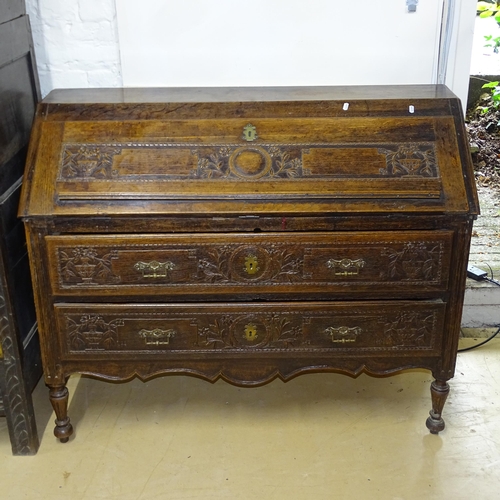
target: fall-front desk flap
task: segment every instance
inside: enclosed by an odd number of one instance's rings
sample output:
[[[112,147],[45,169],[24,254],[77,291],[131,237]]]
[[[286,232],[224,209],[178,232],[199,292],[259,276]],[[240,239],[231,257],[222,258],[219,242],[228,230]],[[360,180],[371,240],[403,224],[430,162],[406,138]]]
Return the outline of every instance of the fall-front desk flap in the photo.
[[[32,136],[21,210],[22,215],[121,213],[264,213],[399,212],[475,213],[477,208],[461,113],[457,99],[443,86],[404,87],[204,89],[108,89],[52,92],[39,107]]]

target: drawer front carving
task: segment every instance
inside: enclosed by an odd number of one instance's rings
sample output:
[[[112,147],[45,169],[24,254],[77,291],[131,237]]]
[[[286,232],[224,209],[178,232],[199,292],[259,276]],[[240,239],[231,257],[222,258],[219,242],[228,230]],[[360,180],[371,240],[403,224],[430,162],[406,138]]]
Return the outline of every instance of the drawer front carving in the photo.
[[[47,238],[52,282],[55,295],[97,295],[111,292],[120,295],[139,293],[152,294],[164,293],[175,294],[288,293],[332,292],[345,290],[347,284],[353,291],[376,285],[378,291],[389,293],[400,292],[404,290],[441,291],[446,289],[449,273],[452,233],[447,231],[434,232],[368,233],[315,233],[302,236],[295,234],[246,234],[166,236],[157,237],[137,236],[55,236]]]
[[[62,351],[68,356],[115,354],[119,356],[141,352],[202,353],[227,352],[294,353],[376,352],[382,355],[394,353],[400,356],[408,352],[435,352],[442,336],[445,304],[439,301],[420,302],[398,301],[396,302],[300,303],[290,304],[280,303],[261,305],[250,304],[220,305],[195,304],[183,305],[61,305],[55,306]]]

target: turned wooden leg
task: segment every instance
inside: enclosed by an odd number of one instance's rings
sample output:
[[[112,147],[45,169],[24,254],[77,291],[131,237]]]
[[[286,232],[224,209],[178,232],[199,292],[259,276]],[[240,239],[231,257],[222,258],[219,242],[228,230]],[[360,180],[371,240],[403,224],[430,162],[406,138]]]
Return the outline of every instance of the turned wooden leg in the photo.
[[[66,386],[51,386],[49,389],[49,395],[51,403],[56,415],[54,434],[62,443],[68,442],[69,438],[73,433],[73,428],[70,422],[70,419],[67,414],[69,392]]]
[[[432,434],[437,434],[445,428],[445,423],[441,416],[444,405],[450,390],[448,383],[445,381],[439,380],[435,380],[431,385],[432,408],[430,412],[430,416],[427,418],[426,425]]]

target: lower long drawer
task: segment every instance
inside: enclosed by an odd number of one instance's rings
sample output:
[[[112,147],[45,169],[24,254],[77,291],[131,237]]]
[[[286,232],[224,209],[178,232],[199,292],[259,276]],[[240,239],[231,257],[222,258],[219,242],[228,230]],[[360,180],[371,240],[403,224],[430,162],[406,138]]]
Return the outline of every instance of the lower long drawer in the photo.
[[[349,302],[209,304],[55,304],[55,310],[62,357],[68,359],[87,357],[117,359],[128,356],[148,355],[169,357],[182,354],[207,356],[211,353],[272,354],[283,355],[339,353],[373,353],[402,355],[419,352],[423,355],[437,353],[440,349],[444,326],[446,304],[440,301],[378,301],[374,302]]]

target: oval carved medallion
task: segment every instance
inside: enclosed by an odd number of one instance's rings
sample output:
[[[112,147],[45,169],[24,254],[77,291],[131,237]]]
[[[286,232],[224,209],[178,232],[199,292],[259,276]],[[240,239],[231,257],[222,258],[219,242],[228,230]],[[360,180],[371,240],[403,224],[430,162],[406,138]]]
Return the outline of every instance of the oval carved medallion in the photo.
[[[246,179],[258,179],[268,174],[271,169],[272,163],[272,159],[268,152],[261,147],[257,146],[245,146],[235,150],[231,155],[229,159],[229,164],[230,170],[235,176]]]

